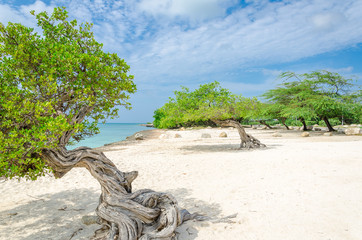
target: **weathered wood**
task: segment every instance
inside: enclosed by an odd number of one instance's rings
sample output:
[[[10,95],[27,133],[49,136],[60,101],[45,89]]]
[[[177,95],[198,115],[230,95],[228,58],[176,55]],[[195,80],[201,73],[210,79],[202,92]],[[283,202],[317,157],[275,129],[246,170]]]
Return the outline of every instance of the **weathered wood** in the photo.
[[[244,128],[243,127],[239,122],[232,120],[213,120],[215,123],[221,126],[227,127],[227,126],[236,128],[237,129],[241,140],[240,147],[241,148],[247,148],[245,149],[255,148],[266,147],[266,145],[261,143],[260,141],[249,134],[246,133]]]
[[[170,194],[157,192],[147,189],[132,192],[132,182],[137,176],[138,172],[122,172],[118,170],[114,163],[107,158],[103,153],[86,147],[81,147],[73,150],[67,150],[64,148],[43,150],[43,156],[54,171],[55,177],[59,178],[63,176],[74,167],[85,167],[91,174],[100,183],[102,191],[96,213],[100,217],[102,225],[101,229],[97,230],[93,238],[98,240],[113,239],[123,240],[170,239],[176,239],[175,229],[184,221],[197,217],[197,214],[191,214],[186,210],[181,210],[178,205],[174,197]]]

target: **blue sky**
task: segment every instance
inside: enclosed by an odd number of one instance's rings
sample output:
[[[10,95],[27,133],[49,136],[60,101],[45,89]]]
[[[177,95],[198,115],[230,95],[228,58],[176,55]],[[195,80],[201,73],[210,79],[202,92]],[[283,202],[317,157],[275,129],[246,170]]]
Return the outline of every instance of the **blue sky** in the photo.
[[[129,111],[122,109],[119,118],[108,122],[151,122],[154,110],[163,105],[181,85],[194,89],[202,84],[217,80],[224,87],[235,93],[247,96],[258,96],[267,90],[275,87],[278,83],[277,76],[284,71],[293,71],[300,73],[323,69],[337,72],[346,77],[362,78],[362,0],[281,0],[277,1],[265,0],[127,0],[60,0],[40,1],[0,0],[0,23],[17,22],[34,27],[36,23],[33,17],[29,14],[30,10],[51,12],[55,6],[65,6],[71,19],[75,18],[80,22],[93,22],[96,39],[104,44],[104,50],[116,53],[130,65],[138,91],[130,98],[134,108]]]

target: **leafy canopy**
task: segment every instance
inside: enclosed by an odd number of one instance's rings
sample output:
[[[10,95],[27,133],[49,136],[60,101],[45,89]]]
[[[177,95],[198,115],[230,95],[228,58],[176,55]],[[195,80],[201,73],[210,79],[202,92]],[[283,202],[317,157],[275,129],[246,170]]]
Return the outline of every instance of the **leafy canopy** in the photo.
[[[136,87],[132,80],[133,76],[128,74],[129,66],[115,54],[107,53],[102,50],[102,44],[96,41],[91,30],[92,24],[86,23],[78,25],[76,20],[68,21],[68,15],[65,8],[55,8],[50,17],[45,11],[35,15],[34,11],[30,12],[37,18],[37,25],[43,30],[41,35],[30,28],[18,23],[10,23],[6,26],[0,23],[0,169],[0,176],[9,177],[26,177],[34,179],[45,172],[48,167],[46,162],[42,157],[42,149],[65,147],[72,140],[78,141],[85,136],[94,134],[98,132],[97,123],[106,119],[118,116],[118,106],[130,107],[129,94],[135,92]]]
[[[183,86],[181,91],[174,91],[175,97],[170,99],[165,105],[155,111],[154,118],[154,125],[158,128],[170,128],[182,126],[187,126],[203,124],[207,124],[214,120],[223,120],[230,119],[239,120],[248,116],[252,111],[256,109],[258,102],[255,98],[251,99],[233,94],[227,89],[221,87],[217,81],[211,83],[200,85],[198,89],[191,91]]]
[[[346,79],[337,73],[333,73],[328,71],[315,71],[310,73],[296,74],[293,72],[284,72],[279,76],[285,81],[276,88],[268,91],[262,96],[275,105],[270,106],[271,110],[278,113],[278,115],[285,117],[296,117],[302,119],[310,119],[314,118],[325,119],[344,116],[343,115],[355,114],[350,110],[360,107],[361,103],[358,99],[358,90],[357,93],[352,79]]]

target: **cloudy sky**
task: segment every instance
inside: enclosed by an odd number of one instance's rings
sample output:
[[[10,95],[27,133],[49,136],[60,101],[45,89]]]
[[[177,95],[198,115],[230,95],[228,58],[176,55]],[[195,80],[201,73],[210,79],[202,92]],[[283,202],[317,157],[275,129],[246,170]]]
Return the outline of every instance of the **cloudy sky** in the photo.
[[[277,76],[284,71],[294,71],[300,73],[324,69],[337,72],[347,77],[355,76],[361,80],[362,74],[362,0],[205,0],[41,0],[0,0],[0,23],[18,22],[35,27],[34,17],[29,14],[30,10],[51,12],[55,6],[65,6],[71,19],[75,18],[80,22],[94,22],[94,31],[97,41],[104,43],[104,51],[115,52],[131,66],[131,72],[135,77],[138,92],[132,96],[132,111],[121,110],[119,119],[109,122],[151,122],[154,110],[163,105],[181,85],[193,89],[199,85],[216,80],[233,92],[247,96],[258,96],[278,84]]]

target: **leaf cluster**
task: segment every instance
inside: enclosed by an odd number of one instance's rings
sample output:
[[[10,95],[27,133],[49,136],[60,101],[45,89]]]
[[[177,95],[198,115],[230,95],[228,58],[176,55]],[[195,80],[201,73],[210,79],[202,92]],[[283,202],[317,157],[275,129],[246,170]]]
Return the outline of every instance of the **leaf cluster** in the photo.
[[[282,117],[304,119],[304,120],[316,118],[321,119],[326,119],[330,118],[355,115],[361,107],[361,102],[358,98],[360,90],[356,89],[352,79],[347,79],[338,74],[323,70],[324,71],[315,71],[310,73],[300,74],[296,74],[293,72],[285,72],[280,75],[284,82],[276,88],[268,91],[261,96],[269,100],[269,104],[264,109],[264,114],[278,118]]]
[[[201,85],[196,90],[192,91],[185,87],[182,87],[181,91],[174,91],[175,96],[168,101],[165,105],[155,111],[154,118],[154,125],[158,128],[171,128],[183,126],[188,126],[208,124],[213,124],[212,120],[222,120],[229,119],[240,120],[246,117],[257,108],[258,102],[255,98],[251,99],[242,97],[242,96],[233,94],[228,90],[221,87],[217,81],[210,83]]]
[[[115,54],[107,53],[102,50],[102,44],[96,41],[91,30],[93,24],[87,23],[78,24],[76,20],[68,21],[68,15],[65,8],[55,8],[53,13],[49,16],[45,11],[35,15],[34,11],[30,12],[37,18],[37,24],[42,30],[41,35],[33,29],[18,23],[0,24],[0,176],[11,177],[27,177],[33,179],[45,173],[47,166],[46,162],[42,157],[43,149],[62,147],[70,143],[71,139],[78,141],[84,137],[98,132],[97,123],[106,119],[118,116],[118,107],[123,106],[130,109],[129,94],[136,92],[136,87],[132,80],[133,76],[128,74],[129,66]]]

